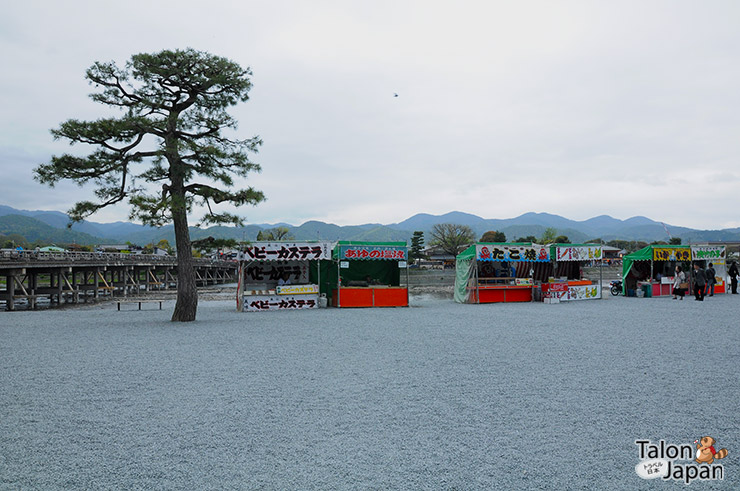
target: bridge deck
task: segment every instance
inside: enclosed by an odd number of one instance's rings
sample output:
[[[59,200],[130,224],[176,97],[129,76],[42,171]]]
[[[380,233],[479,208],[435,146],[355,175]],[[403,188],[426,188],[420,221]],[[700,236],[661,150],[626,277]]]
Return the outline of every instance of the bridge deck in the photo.
[[[102,296],[126,296],[144,291],[175,289],[177,284],[177,258],[173,256],[109,253],[69,252],[48,252],[0,250],[0,302],[5,302],[6,310],[15,310],[17,302],[26,304],[28,308],[36,308],[39,301],[48,298],[49,304],[87,302],[90,297],[95,300]],[[198,287],[235,281],[238,263],[234,261],[195,258],[193,262]]]

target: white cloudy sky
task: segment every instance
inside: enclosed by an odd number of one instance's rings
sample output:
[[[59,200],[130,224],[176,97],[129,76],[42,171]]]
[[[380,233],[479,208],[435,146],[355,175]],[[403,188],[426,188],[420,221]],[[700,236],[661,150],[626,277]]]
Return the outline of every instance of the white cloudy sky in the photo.
[[[103,110],[91,101],[83,72],[95,61],[115,61],[121,65],[134,53],[190,47],[233,59],[254,72],[251,101],[234,108],[241,136],[261,135],[265,143],[255,159],[264,169],[246,181],[268,195],[265,204],[240,210],[250,223],[300,223],[314,218],[340,224],[397,222],[419,212],[438,214],[459,210],[491,218],[508,218],[530,211],[553,213],[580,220],[605,213],[621,219],[640,214],[671,224],[702,228],[740,227],[738,214],[740,134],[740,1],[723,1],[351,1],[45,1],[5,2],[0,22],[0,203],[24,209],[69,209],[75,200],[91,196],[91,190],[69,183],[49,189],[32,180],[32,169],[51,155],[70,151],[66,143],[53,141],[48,131],[67,118],[95,119]],[[94,221],[112,221],[127,218],[128,209],[123,206],[95,214]]]

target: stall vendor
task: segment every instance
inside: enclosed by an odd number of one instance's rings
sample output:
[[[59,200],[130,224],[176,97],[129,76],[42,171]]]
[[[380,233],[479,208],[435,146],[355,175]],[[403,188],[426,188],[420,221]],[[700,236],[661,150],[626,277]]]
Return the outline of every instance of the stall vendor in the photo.
[[[365,280],[367,284],[367,286],[374,285],[379,285],[380,283],[378,280],[373,278],[369,275],[368,274],[365,278]]]

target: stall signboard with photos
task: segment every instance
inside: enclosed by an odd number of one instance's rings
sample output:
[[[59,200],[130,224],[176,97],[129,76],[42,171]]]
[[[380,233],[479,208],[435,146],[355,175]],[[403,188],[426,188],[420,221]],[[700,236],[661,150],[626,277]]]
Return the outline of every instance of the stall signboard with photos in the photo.
[[[602,299],[601,293],[602,273],[602,262],[603,250],[601,244],[550,244],[553,266],[553,272],[551,277],[541,285],[542,297],[544,301],[557,300],[556,304],[562,301],[572,301]],[[587,266],[599,266],[599,280],[595,281],[585,278],[582,269]]]
[[[715,280],[714,293],[728,293],[727,282],[728,275],[726,261],[726,245],[691,245],[691,252],[692,260],[701,264],[705,269],[710,262],[715,270]]]

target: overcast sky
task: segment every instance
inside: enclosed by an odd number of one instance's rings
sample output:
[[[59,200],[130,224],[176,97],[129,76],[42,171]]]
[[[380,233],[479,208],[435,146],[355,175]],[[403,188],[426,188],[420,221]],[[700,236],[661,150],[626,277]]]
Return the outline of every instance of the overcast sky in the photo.
[[[83,72],[95,61],[115,61],[122,67],[132,54],[189,47],[229,58],[253,70],[251,100],[232,109],[242,137],[261,136],[265,144],[254,158],[264,169],[245,181],[266,194],[267,202],[238,210],[251,223],[302,223],[310,218],[339,224],[394,223],[420,212],[440,214],[456,210],[491,218],[510,218],[529,211],[555,213],[578,221],[603,214],[623,219],[640,214],[669,224],[710,229],[740,226],[738,199],[740,192],[740,1],[402,1],[126,1],[43,1],[5,2],[0,20],[0,203],[18,208],[68,210],[76,200],[92,197],[91,189],[68,183],[49,188],[32,181],[33,167],[71,149],[65,142],[53,142],[49,130],[68,118],[95,119],[105,111],[87,97],[91,91]],[[97,213],[90,220],[104,222],[128,219],[126,205]]]

